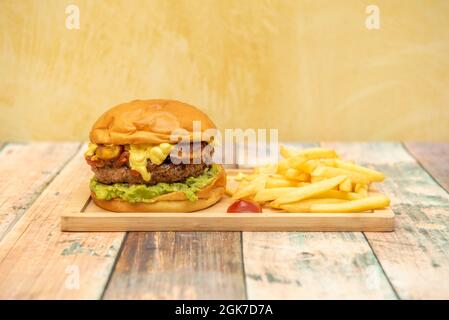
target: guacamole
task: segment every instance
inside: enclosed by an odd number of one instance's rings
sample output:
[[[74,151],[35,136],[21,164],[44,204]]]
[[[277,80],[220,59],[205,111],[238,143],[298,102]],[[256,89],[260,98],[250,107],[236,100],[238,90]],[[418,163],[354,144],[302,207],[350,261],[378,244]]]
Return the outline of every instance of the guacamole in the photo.
[[[208,185],[213,182],[216,177],[219,173],[221,169],[218,165],[213,165],[209,168],[206,168],[200,176],[187,178],[185,182],[181,183],[159,183],[155,185],[136,184],[118,183],[110,185],[100,183],[93,178],[90,180],[90,189],[98,199],[105,200],[109,200],[117,198],[133,203],[142,202],[152,202],[152,199],[161,195],[178,191],[184,192],[187,198],[191,201],[197,200],[197,192]]]

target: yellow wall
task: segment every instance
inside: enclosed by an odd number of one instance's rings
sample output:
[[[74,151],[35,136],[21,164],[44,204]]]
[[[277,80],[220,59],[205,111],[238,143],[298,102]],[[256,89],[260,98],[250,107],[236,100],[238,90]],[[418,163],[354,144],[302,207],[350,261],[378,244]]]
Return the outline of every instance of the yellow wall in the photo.
[[[202,107],[220,127],[245,127],[279,128],[281,139],[310,140],[375,140],[390,139],[449,140],[449,0],[302,0],[267,1],[263,0],[196,0],[112,1],[92,0],[48,1],[0,0],[0,139],[86,139],[90,125],[106,107],[131,99],[163,97],[180,99]],[[66,30],[65,25],[65,7],[72,3],[79,5],[81,13],[81,30]],[[369,30],[365,27],[366,5],[377,4],[381,11],[381,30]]]

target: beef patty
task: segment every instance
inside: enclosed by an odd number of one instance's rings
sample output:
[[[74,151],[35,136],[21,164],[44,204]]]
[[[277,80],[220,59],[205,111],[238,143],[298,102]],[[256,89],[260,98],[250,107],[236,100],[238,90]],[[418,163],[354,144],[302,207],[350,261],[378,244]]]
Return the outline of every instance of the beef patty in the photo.
[[[95,179],[100,182],[106,184],[120,183],[143,184],[153,185],[162,182],[168,183],[181,182],[190,177],[195,177],[201,174],[207,166],[205,163],[197,164],[180,164],[176,165],[172,163],[164,163],[160,165],[156,165],[149,162],[146,169],[151,173],[151,181],[144,181],[140,174],[126,166],[118,167],[120,168],[108,167],[92,167],[92,169],[95,174]]]
[[[151,177],[150,181],[145,181],[138,172],[131,169],[128,163],[129,154],[127,151],[123,151],[120,156],[113,160],[102,160],[92,161],[90,157],[86,158],[87,162],[91,165],[92,170],[95,174],[95,178],[98,182],[106,184],[120,183],[143,184],[153,185],[162,182],[167,183],[182,182],[189,177],[195,177],[200,175],[208,165],[202,162],[198,164],[189,163],[191,164],[173,164],[170,156],[159,166],[148,161],[147,166],[147,171],[151,173]],[[202,152],[206,144],[202,143],[201,150]]]

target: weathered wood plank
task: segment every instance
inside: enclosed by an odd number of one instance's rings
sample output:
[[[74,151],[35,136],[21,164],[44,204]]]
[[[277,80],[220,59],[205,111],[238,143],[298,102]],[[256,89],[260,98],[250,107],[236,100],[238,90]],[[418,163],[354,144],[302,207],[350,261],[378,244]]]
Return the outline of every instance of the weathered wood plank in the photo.
[[[71,194],[80,187],[73,181],[80,181],[74,177],[82,175],[87,183],[92,175],[82,156],[84,150],[80,150],[77,154],[50,184],[16,224],[6,235],[0,245],[0,298],[7,299],[65,299],[72,298],[93,299],[101,297],[108,279],[122,241],[125,233],[64,233],[59,230],[59,214],[70,202]]]
[[[240,233],[236,232],[131,232],[128,236],[105,294],[105,299],[245,299],[245,292],[241,253]]]
[[[432,176],[435,180],[449,192],[449,142],[442,143],[428,142],[408,142],[404,144],[406,148],[419,162]]]
[[[245,291],[241,250],[241,232],[130,232],[123,245],[122,251],[104,295],[104,299],[232,299],[245,299]],[[216,161],[221,161],[224,152],[220,151],[214,155]],[[235,163],[224,165],[228,169],[236,167]],[[225,150],[231,146],[223,144],[221,148]]]
[[[310,233],[290,232],[270,233],[244,232],[242,237],[243,245],[243,252],[248,298],[253,299],[369,299],[395,299],[396,296],[362,233]],[[291,144],[299,148],[316,146],[316,144]]]
[[[344,156],[366,165],[372,166],[386,173],[387,180],[377,187],[392,199],[392,207],[396,215],[396,228],[394,233],[365,233],[367,238],[389,279],[399,296],[404,299],[449,299],[449,194],[435,182],[406,151],[400,143],[333,143],[327,145],[334,147]]]
[[[38,143],[11,143],[4,147],[0,152],[0,232],[0,240],[21,217],[27,209],[35,200],[52,179],[58,174],[61,169],[75,154],[81,143],[56,143],[40,142]]]
[[[245,299],[245,292],[241,253],[241,233],[235,232],[130,232],[124,243],[123,248],[104,296],[104,299]],[[232,168],[236,166],[231,164],[225,167]]]

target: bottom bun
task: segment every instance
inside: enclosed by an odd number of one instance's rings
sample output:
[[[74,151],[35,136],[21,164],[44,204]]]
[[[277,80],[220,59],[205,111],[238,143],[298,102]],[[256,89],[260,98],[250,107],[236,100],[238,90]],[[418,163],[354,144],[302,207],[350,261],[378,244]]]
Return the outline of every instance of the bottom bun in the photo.
[[[188,200],[183,192],[173,192],[154,198],[154,201],[149,203],[144,202],[134,203],[128,202],[120,199],[104,200],[98,199],[92,191],[91,196],[96,205],[108,211],[121,212],[191,212],[200,210],[211,206],[219,201],[225,192],[226,180],[226,176],[224,168],[222,166],[221,169],[215,180],[210,184],[202,189],[197,193],[198,199],[194,201]]]
[[[218,187],[208,192],[208,197],[199,199],[195,201],[185,200],[164,200],[151,203],[146,203],[142,202],[138,203],[132,203],[118,199],[108,200],[103,200],[97,199],[93,193],[91,195],[93,200],[96,205],[108,211],[121,212],[191,212],[200,210],[208,207],[218,202],[224,194],[224,187]]]

